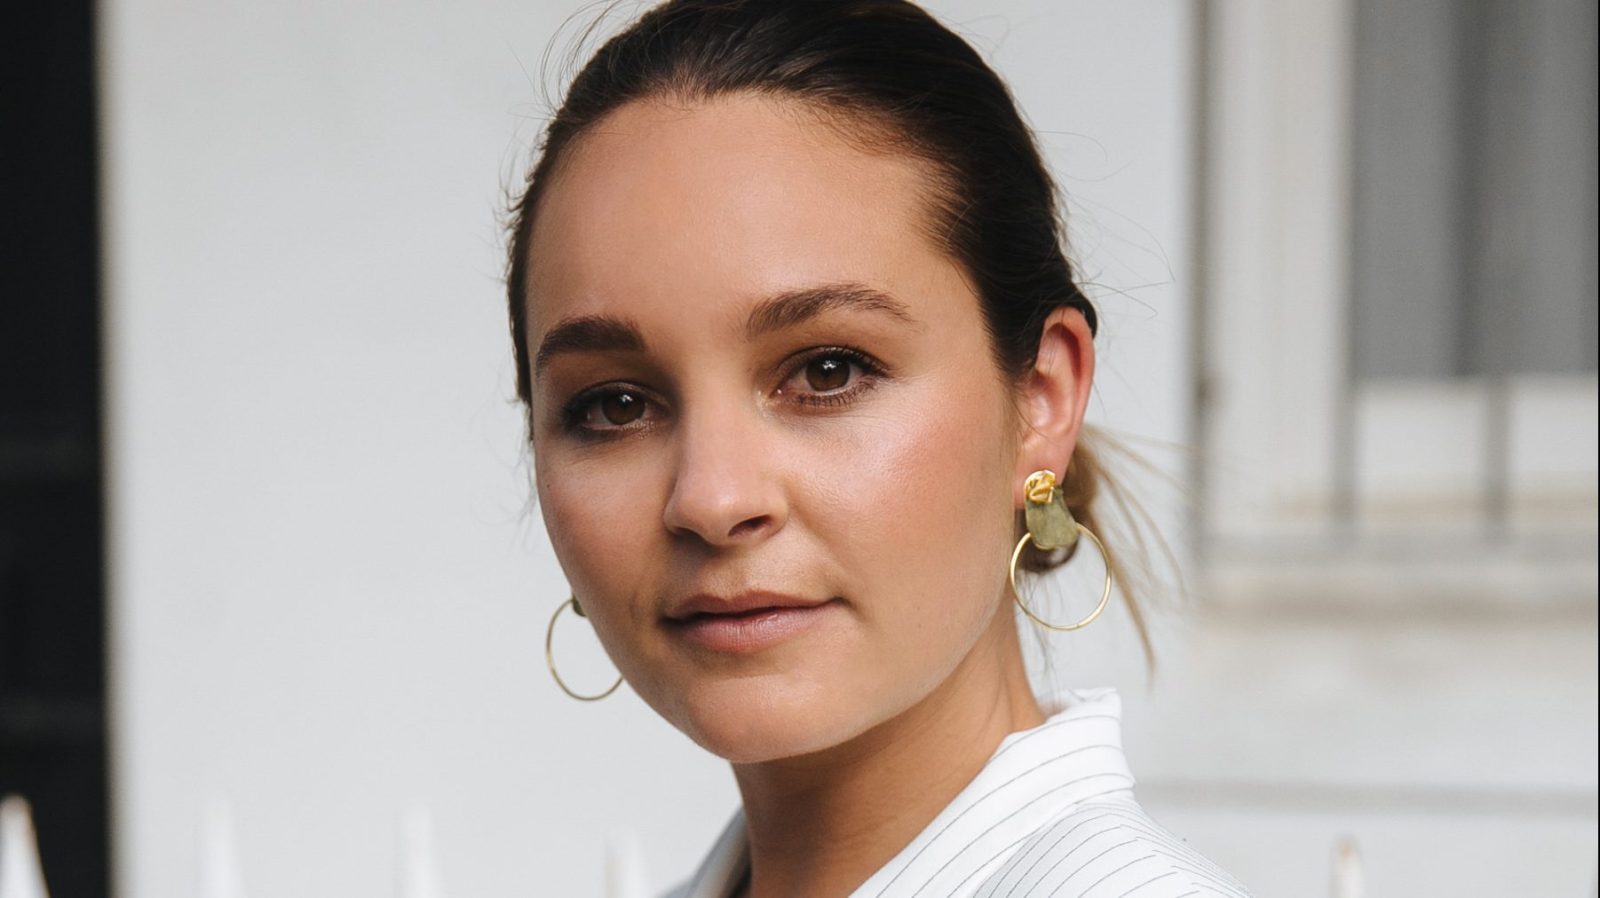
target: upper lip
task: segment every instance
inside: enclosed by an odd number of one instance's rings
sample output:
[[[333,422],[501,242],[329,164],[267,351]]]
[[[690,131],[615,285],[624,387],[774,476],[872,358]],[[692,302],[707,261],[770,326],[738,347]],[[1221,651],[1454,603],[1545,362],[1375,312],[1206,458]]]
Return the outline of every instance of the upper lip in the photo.
[[[666,615],[671,620],[685,620],[698,614],[734,614],[769,608],[812,607],[823,604],[828,600],[811,599],[767,591],[752,590],[731,595],[721,596],[708,593],[697,593],[674,605]]]

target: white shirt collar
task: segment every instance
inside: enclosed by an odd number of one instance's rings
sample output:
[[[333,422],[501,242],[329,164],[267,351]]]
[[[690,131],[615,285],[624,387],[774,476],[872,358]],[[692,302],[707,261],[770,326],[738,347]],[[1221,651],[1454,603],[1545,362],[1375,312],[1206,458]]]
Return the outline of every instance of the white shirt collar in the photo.
[[[1032,833],[1074,804],[1108,793],[1130,789],[1134,783],[1121,748],[1120,699],[1114,688],[1067,690],[1044,701],[1049,718],[1039,726],[1006,735],[979,773],[907,846],[852,893],[851,898],[904,898],[961,894],[964,886],[975,887]],[[747,835],[742,807],[736,811],[690,881],[683,898],[727,898],[744,877],[749,864]]]

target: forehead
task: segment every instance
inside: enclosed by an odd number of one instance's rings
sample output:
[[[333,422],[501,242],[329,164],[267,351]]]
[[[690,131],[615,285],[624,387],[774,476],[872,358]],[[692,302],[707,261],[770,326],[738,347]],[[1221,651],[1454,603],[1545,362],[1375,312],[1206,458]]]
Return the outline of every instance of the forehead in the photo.
[[[927,167],[903,154],[869,152],[846,140],[794,102],[745,93],[687,105],[645,100],[621,107],[573,144],[542,199],[529,251],[530,334],[560,316],[621,312],[641,318],[660,312],[682,319],[687,312],[740,318],[752,298],[818,282],[858,282],[887,290],[912,303],[938,283],[947,289],[954,267],[926,235]]]

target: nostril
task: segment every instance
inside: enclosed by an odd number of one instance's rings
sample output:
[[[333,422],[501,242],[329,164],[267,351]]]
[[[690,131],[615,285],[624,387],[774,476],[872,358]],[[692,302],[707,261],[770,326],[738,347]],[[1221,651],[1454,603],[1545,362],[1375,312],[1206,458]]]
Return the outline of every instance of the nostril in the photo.
[[[766,514],[739,522],[730,531],[729,536],[734,538],[742,536],[748,533],[756,533],[770,525],[772,518]]]

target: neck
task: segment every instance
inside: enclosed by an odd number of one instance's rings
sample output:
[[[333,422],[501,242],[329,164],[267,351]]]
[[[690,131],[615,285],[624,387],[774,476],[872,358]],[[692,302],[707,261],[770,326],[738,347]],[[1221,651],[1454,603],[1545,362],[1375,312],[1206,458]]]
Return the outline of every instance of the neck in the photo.
[[[744,898],[787,898],[804,895],[848,895],[906,846],[978,773],[1007,734],[1039,725],[1046,719],[1028,685],[1009,603],[1001,606],[984,635],[948,678],[917,704],[847,742],[809,755],[734,766],[742,799],[750,848],[751,874]]]

